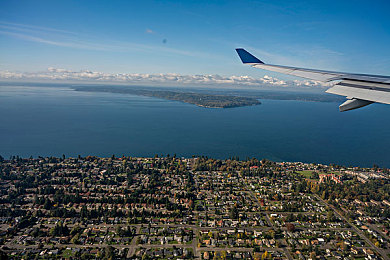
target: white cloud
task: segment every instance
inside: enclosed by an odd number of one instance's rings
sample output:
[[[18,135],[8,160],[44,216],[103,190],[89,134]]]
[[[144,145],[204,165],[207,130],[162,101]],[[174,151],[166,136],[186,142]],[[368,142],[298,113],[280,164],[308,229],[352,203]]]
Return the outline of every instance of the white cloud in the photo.
[[[266,75],[264,77],[258,78],[247,76],[232,76],[210,75],[182,75],[174,73],[160,74],[123,73],[117,74],[91,71],[87,70],[76,71],[72,71],[60,68],[49,67],[45,72],[22,72],[0,71],[0,80],[32,80],[37,81],[41,80],[48,81],[64,81],[99,82],[114,83],[137,84],[166,84],[177,85],[181,84],[186,85],[234,85],[260,87],[265,86],[296,87],[304,88],[317,87],[328,87],[326,84],[315,81],[298,81],[300,80],[288,81],[282,80]]]
[[[76,35],[76,33],[65,30],[58,29],[32,25],[16,23],[1,21],[0,22],[0,28],[14,30],[20,31],[37,32],[55,32],[59,33],[72,34]]]

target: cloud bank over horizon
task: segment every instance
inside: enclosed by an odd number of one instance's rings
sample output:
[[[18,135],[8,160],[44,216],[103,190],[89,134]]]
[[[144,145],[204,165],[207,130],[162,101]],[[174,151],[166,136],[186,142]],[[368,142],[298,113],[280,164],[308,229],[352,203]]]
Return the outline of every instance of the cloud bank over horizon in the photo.
[[[266,75],[262,77],[258,78],[250,76],[222,76],[217,74],[211,75],[183,75],[174,73],[156,74],[128,73],[110,73],[98,72],[87,70],[73,71],[65,69],[49,67],[47,71],[35,72],[15,72],[4,70],[0,72],[0,80],[25,81],[29,80],[36,81],[72,82],[76,81],[88,83],[111,83],[134,84],[189,85],[235,85],[251,87],[272,86],[278,86],[284,88],[313,88],[325,88],[330,86],[326,83],[310,80],[283,80]]]

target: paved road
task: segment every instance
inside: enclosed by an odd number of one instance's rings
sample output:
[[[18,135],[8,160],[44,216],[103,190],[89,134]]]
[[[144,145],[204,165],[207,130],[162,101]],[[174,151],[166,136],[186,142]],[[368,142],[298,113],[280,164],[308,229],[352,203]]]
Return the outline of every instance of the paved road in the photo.
[[[339,212],[333,205],[329,204],[321,198],[315,194],[313,195],[317,197],[317,199],[318,199],[327,206],[333,209],[336,214],[342,219],[348,223],[359,236],[365,240],[372,248],[373,249],[383,257],[383,259],[390,259],[387,255],[385,251],[377,247],[365,236],[363,232],[352,223],[346,218],[341,214]]]
[[[136,243],[138,236],[139,238],[140,230],[141,226],[139,224],[136,229],[136,233],[137,235],[133,237],[132,241],[131,242],[131,246],[130,244],[129,250],[127,256],[129,258],[131,258],[134,254],[136,250]]]
[[[195,257],[200,259],[201,257],[201,252],[199,251],[197,245],[198,247],[199,239],[199,229],[196,229],[194,233],[194,236],[192,244],[193,248],[194,255]]]
[[[245,181],[245,183],[247,190],[250,194],[255,200],[255,201],[259,208],[261,206],[260,203],[260,202],[256,195],[253,191],[254,190],[250,189],[246,183]],[[289,252],[290,251],[285,248],[283,249],[278,248],[274,248],[279,250],[276,251],[279,251],[284,252],[287,257],[289,260],[293,260],[293,258]],[[271,229],[276,230],[274,225],[271,220],[270,221],[269,215],[266,211],[265,213],[264,212],[265,216],[267,222],[270,227],[271,225]],[[284,238],[284,241],[287,245],[287,242]],[[269,250],[268,248],[267,250]]]
[[[384,238],[389,241],[390,241],[390,237],[387,235],[379,228],[374,224],[368,224],[369,227],[374,230],[378,233]]]

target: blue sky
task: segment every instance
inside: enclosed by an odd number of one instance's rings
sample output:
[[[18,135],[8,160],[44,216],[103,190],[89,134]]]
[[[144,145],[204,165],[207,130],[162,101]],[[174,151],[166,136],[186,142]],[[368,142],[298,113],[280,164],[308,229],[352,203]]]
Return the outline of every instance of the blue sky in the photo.
[[[226,77],[248,75],[252,77],[260,77],[268,75],[284,79],[282,75],[261,71],[241,64],[234,51],[235,47],[245,47],[267,63],[352,72],[390,75],[390,19],[388,14],[390,7],[389,1],[170,1],[23,1],[0,1],[0,71],[28,73],[47,71],[47,68],[64,69],[68,71],[77,71],[86,70],[113,75],[117,73],[144,74],[206,75],[217,74]]]

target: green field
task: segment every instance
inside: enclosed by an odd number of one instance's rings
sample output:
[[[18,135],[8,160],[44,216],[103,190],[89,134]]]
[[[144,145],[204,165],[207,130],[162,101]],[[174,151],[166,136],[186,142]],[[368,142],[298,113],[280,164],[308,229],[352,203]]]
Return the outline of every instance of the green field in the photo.
[[[313,174],[313,171],[311,170],[306,170],[302,171],[298,171],[296,172],[302,175],[306,178],[312,178]]]

